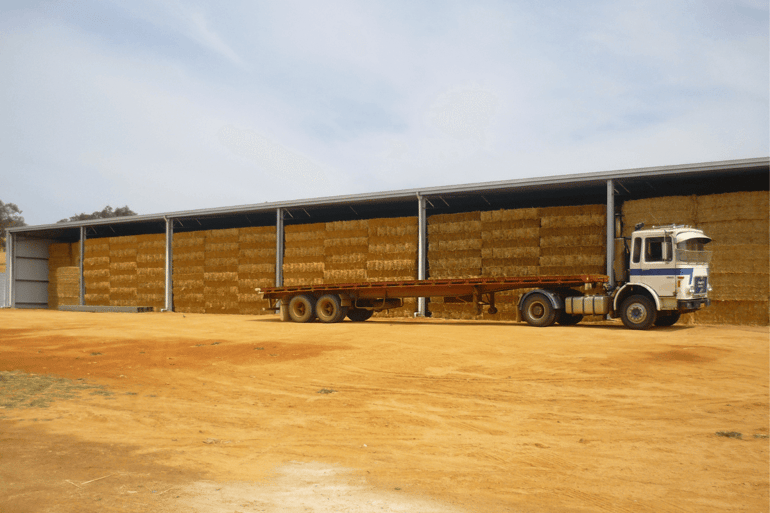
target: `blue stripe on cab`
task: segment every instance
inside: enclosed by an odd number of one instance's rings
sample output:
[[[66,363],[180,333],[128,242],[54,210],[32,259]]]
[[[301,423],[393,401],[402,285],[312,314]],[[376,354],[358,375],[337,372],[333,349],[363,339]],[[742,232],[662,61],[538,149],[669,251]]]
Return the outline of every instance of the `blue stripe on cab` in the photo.
[[[676,268],[662,268],[658,269],[629,269],[629,275],[634,276],[693,276],[693,268],[684,268],[680,269]]]

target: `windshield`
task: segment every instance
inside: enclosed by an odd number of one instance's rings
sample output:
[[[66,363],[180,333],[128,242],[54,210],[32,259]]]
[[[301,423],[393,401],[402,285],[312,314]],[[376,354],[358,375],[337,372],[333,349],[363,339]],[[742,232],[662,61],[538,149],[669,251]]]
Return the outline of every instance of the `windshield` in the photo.
[[[694,263],[709,263],[711,259],[711,251],[704,251],[705,242],[708,242],[708,239],[690,239],[677,243],[677,259],[679,262]]]

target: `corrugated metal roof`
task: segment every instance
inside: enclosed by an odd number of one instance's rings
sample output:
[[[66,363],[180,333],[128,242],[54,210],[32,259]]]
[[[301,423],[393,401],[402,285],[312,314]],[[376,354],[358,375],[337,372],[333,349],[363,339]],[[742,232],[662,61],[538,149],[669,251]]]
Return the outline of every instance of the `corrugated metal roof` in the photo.
[[[770,157],[758,158],[620,170],[593,173],[575,174],[431,187],[295,200],[161,213],[93,220],[30,226],[12,228],[8,231],[15,233],[27,233],[45,230],[58,230],[78,228],[82,226],[98,226],[163,221],[167,218],[180,219],[226,215],[258,213],[274,211],[279,208],[290,209],[340,205],[349,205],[408,200],[419,196],[434,197],[454,195],[534,189],[557,189],[567,186],[585,186],[602,184],[609,180],[624,180],[646,178],[682,177],[688,175],[707,174],[711,172],[731,173],[770,165]]]

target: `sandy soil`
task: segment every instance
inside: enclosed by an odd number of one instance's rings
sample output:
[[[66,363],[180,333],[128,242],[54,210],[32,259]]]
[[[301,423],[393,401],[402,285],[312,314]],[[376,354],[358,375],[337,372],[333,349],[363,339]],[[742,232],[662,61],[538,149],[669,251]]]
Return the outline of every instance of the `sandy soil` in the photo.
[[[368,512],[379,511],[430,512],[624,512],[766,512],[770,508],[768,464],[769,337],[767,328],[685,326],[634,332],[614,323],[540,329],[513,323],[392,319],[331,325],[281,323],[275,317],[162,314],[104,314],[0,310],[0,512]]]

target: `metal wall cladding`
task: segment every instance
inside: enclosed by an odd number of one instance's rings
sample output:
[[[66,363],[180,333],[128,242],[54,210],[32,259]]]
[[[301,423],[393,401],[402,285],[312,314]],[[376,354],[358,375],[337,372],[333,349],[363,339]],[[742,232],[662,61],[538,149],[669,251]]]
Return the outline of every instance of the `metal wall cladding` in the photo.
[[[0,273],[0,308],[4,308],[9,306],[8,293],[7,273]]]
[[[587,296],[569,297],[565,298],[565,312],[569,314],[596,315],[603,315],[609,313],[611,304],[609,296],[601,295]]]

